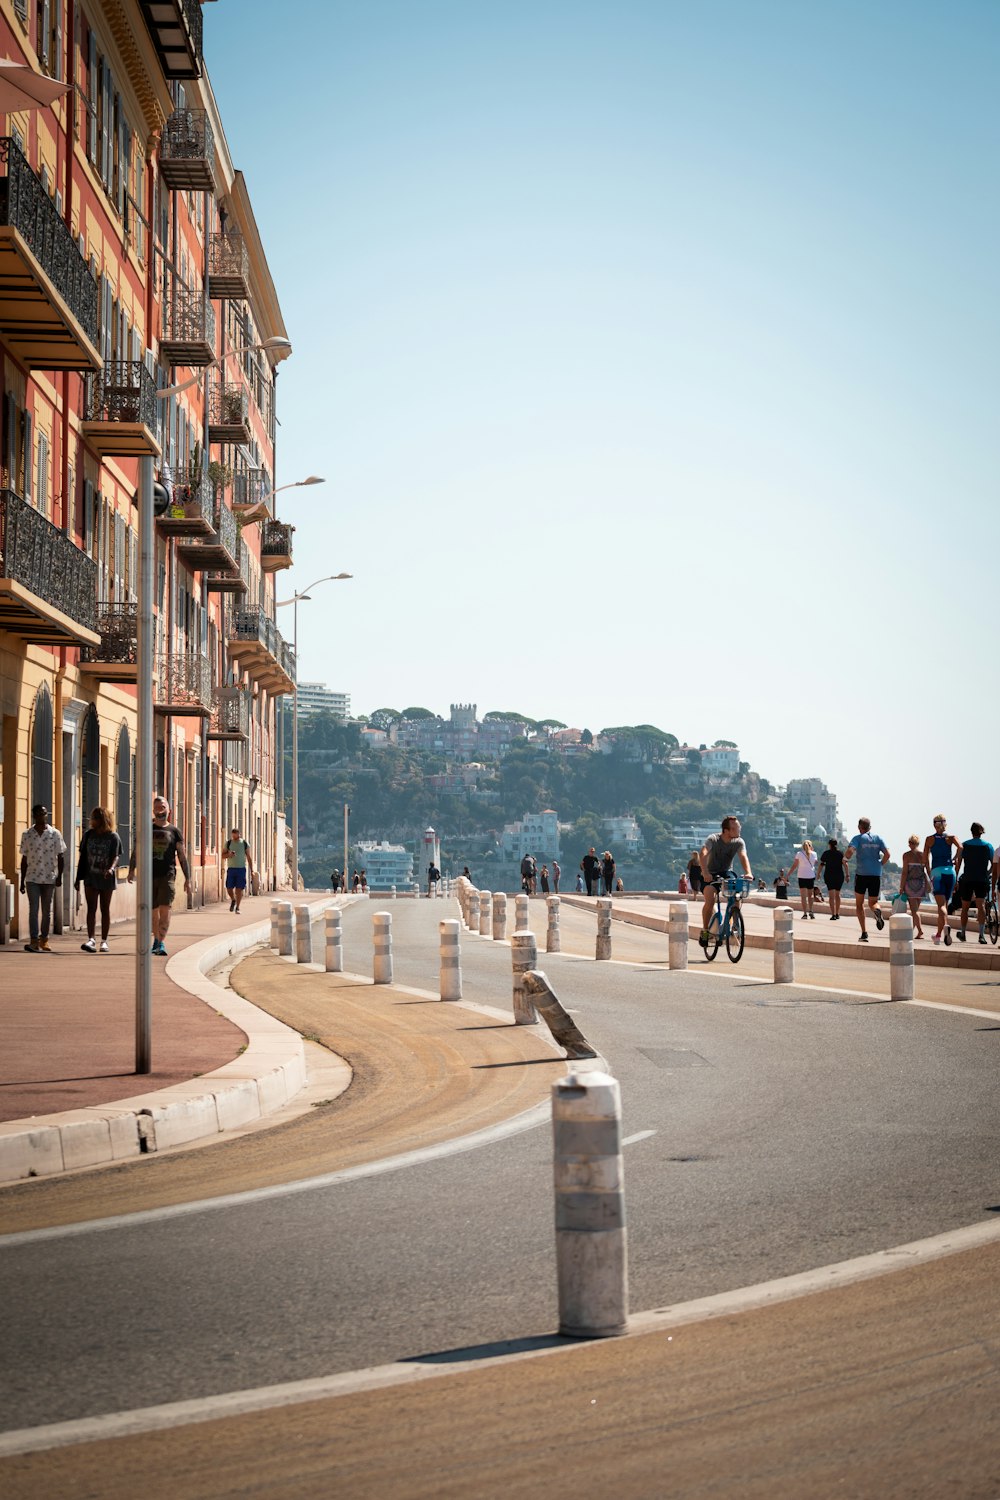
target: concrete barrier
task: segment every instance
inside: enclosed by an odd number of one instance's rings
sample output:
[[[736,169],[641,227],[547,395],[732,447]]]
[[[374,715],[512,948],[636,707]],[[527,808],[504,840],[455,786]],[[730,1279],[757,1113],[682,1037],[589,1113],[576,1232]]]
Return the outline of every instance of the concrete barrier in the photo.
[[[795,974],[794,951],[794,911],[790,908],[777,908],[774,912],[774,946],[773,963],[775,983],[794,983]]]
[[[292,904],[282,901],[279,905],[278,922],[278,951],[280,956],[292,957],[294,948],[294,930]]]
[[[312,948],[312,934],[310,910],[308,905],[298,905],[295,910],[295,954],[297,963],[312,963],[313,959]]]
[[[535,1007],[556,1041],[565,1049],[568,1057],[575,1060],[595,1057],[599,1055],[561,1004],[544,972],[530,969],[523,978],[524,991]]]
[[[555,895],[549,895],[546,899],[547,912],[546,953],[559,953],[561,949],[560,920],[560,898]]]
[[[621,1127],[620,1089],[616,1080],[605,1073],[571,1074],[552,1085],[557,1278],[560,1334],[567,1337],[598,1338],[624,1334],[628,1321],[628,1279]]]
[[[373,979],[375,984],[391,984],[393,980],[392,938],[391,931],[392,918],[390,913],[384,912],[373,913],[373,930],[374,950]]]
[[[270,928],[269,945],[272,949],[279,950],[279,927],[281,903],[275,900],[270,903]]]
[[[525,989],[524,978],[528,971],[535,969],[537,960],[537,946],[534,934],[530,932],[515,932],[511,940],[513,991],[512,999],[515,1024],[534,1024],[538,1018],[534,1006]]]
[[[468,892],[468,899],[467,926],[474,933],[478,933],[480,929],[480,892],[476,889],[470,888]]]
[[[670,969],[684,970],[688,968],[689,922],[687,904],[671,903],[668,907],[668,960]]]
[[[516,894],[515,899],[515,933],[523,932],[530,930],[529,913],[530,897],[526,894]]]
[[[597,926],[595,960],[610,960],[612,955],[611,924],[612,917],[611,910],[612,904],[610,898],[598,898],[596,902]]]
[[[328,909],[325,914],[325,971],[330,972],[343,972],[343,941],[341,913],[339,909]]]
[[[504,892],[494,892],[492,901],[493,923],[492,936],[494,941],[505,941],[507,926],[507,898]]]
[[[462,997],[462,980],[460,962],[460,923],[456,918],[439,921],[440,950],[440,997],[442,1001],[459,1001]]]
[[[892,1000],[903,1001],[914,999],[915,969],[912,914],[907,912],[891,916],[889,924],[890,944],[890,992]]]
[[[482,890],[479,894],[480,907],[479,934],[485,937],[492,937],[492,893]]]

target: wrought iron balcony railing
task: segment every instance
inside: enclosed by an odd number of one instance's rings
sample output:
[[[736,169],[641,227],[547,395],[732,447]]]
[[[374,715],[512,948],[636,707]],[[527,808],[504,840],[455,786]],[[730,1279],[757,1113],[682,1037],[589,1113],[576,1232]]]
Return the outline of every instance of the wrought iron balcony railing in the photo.
[[[295,679],[295,656],[272,621],[260,607],[253,609],[231,611],[228,623],[227,640],[238,650],[241,643],[251,643],[263,647],[287,678],[294,683]]]
[[[112,678],[135,681],[138,661],[138,605],[134,603],[102,603],[98,608],[96,625],[101,638],[99,645],[82,647],[80,655],[80,667],[107,680]]]
[[[251,695],[242,688],[231,687],[216,687],[213,691],[212,710],[207,737],[213,739],[243,741],[249,738]]]
[[[235,510],[240,511],[253,509],[266,504],[271,491],[269,481],[265,471],[260,469],[234,474],[232,489],[232,503]]]
[[[157,711],[170,714],[209,716],[212,687],[210,666],[207,658],[181,652],[157,654],[154,659],[154,705]]]
[[[207,112],[201,109],[176,110],[167,120],[161,136],[159,155],[159,170],[164,181],[170,189],[211,191],[214,187],[215,157],[214,138]]]
[[[87,378],[85,398],[84,431],[88,441],[102,455],[139,456],[160,452],[155,436],[157,421],[157,406],[154,382],[143,361],[115,361],[105,363],[102,374]]]
[[[225,382],[220,380],[213,383],[209,400],[209,442],[214,443],[249,443],[251,439],[249,420],[249,396],[246,386],[241,382]]]
[[[242,233],[234,229],[211,234],[209,241],[209,292],[212,299],[245,299],[249,294],[249,253]]]
[[[52,305],[46,286],[35,285],[29,268],[25,277],[5,270],[0,285],[0,321],[6,342],[33,368],[93,369],[99,364],[98,285],[82,253],[41,182],[11,136],[0,137],[0,226],[16,231],[74,322],[68,326],[62,309]],[[11,249],[21,267],[25,263],[15,247]]]
[[[213,364],[215,357],[216,322],[214,309],[201,290],[175,285],[171,290],[164,304],[160,345],[161,352],[173,363],[201,367]]]
[[[295,528],[290,525],[269,519],[261,526],[261,567],[266,572],[272,572],[285,567],[290,567],[292,563],[292,534]]]
[[[15,583],[49,607],[91,633],[96,631],[97,603],[97,565],[62,532],[12,490],[0,488],[0,579]],[[16,610],[5,594],[5,606],[0,612],[0,625],[31,640],[67,640],[69,634],[49,618],[49,611],[31,609],[30,602]]]
[[[239,530],[234,513],[221,499],[215,506],[214,521],[215,536],[217,545],[226,552],[237,566],[239,554]]]
[[[215,527],[213,486],[206,476],[191,480],[172,480],[166,471],[163,476],[170,491],[170,504],[164,513],[156,517],[156,524],[167,534],[186,536],[210,536]]]

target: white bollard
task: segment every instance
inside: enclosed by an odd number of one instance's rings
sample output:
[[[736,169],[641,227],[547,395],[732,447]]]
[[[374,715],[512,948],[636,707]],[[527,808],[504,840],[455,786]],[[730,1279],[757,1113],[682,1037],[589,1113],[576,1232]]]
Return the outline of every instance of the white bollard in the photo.
[[[507,901],[506,894],[502,892],[494,892],[492,901],[493,923],[492,936],[494,941],[505,941],[507,924]]]
[[[524,975],[530,970],[535,969],[537,961],[537,944],[534,934],[530,932],[515,932],[511,940],[513,991],[513,1008],[515,1023],[519,1025],[534,1024],[538,1018],[534,1004],[527,995],[524,985]]]
[[[774,983],[793,983],[795,975],[794,950],[794,911],[790,908],[775,908],[774,913]]]
[[[610,960],[612,951],[611,936],[611,917],[612,903],[610,898],[598,898],[596,903],[597,915],[597,928],[595,960]]]
[[[281,956],[292,956],[294,945],[293,913],[291,904],[282,901],[279,905],[278,922],[278,951]]]
[[[598,1072],[579,1075],[571,1073],[552,1087],[556,1244],[560,1335],[590,1339],[624,1333],[628,1322],[628,1278],[619,1084],[612,1076]]]
[[[890,946],[890,999],[897,1001],[913,1000],[915,969],[912,916],[908,912],[891,916],[889,924]]]
[[[471,932],[479,933],[480,897],[477,889],[469,889],[468,896],[467,925]]]
[[[411,892],[414,898],[419,900],[420,896],[420,887],[418,882],[413,882]]]
[[[546,953],[561,953],[560,918],[560,898],[555,895],[549,895],[546,899],[547,913]]]
[[[391,898],[394,902],[397,898],[397,888],[395,884],[391,884]]]
[[[460,964],[460,923],[456,918],[439,921],[440,947],[440,997],[442,1001],[459,1001],[462,997],[462,980]]]
[[[312,963],[312,944],[311,919],[309,907],[303,904],[295,907],[295,940],[296,962],[301,963]]]
[[[392,941],[391,930],[392,916],[386,912],[373,913],[373,929],[374,951],[373,979],[375,984],[391,984],[393,979]]]
[[[515,933],[528,931],[530,926],[529,919],[529,907],[530,899],[527,894],[516,894],[515,899]]]
[[[270,903],[270,933],[269,946],[274,949],[279,949],[279,919],[281,903],[276,900]]]
[[[669,968],[682,970],[688,968],[688,949],[689,941],[688,910],[686,904],[670,903],[668,910],[668,950]]]
[[[482,890],[479,894],[480,902],[480,911],[479,934],[486,937],[492,937],[492,893]]]
[[[325,968],[327,972],[343,972],[342,914],[339,909],[332,909],[325,912]]]

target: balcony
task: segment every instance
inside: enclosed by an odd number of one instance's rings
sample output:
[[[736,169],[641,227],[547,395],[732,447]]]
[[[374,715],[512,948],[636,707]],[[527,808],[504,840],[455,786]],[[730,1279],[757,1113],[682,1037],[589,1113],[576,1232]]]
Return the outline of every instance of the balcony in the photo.
[[[172,190],[213,192],[215,184],[215,155],[214,140],[207,112],[203,110],[177,110],[166,122],[161,136],[158,161],[161,179]]]
[[[272,520],[266,520],[261,529],[261,549],[260,562],[262,571],[269,573],[287,568],[292,565],[292,534],[295,527]]]
[[[140,0],[140,7],[158,55],[164,76],[169,79],[193,79],[201,76],[203,52],[203,24],[200,0]]]
[[[132,683],[137,683],[138,661],[138,605],[133,603],[101,603],[97,613],[97,627],[100,637],[99,645],[83,647],[79,661],[80,672],[93,680]]]
[[[207,658],[178,652],[158,654],[154,660],[154,712],[172,716],[190,716],[208,718],[211,712],[211,672]]]
[[[210,443],[250,444],[252,436],[249,421],[249,398],[246,386],[241,383],[228,383],[219,381],[214,384],[210,393],[208,433]]]
[[[4,343],[16,359],[30,369],[100,371],[103,366],[99,350],[97,283],[70,232],[41,183],[12,138],[0,136],[0,258],[0,322]]]
[[[155,435],[156,414],[155,384],[143,361],[117,361],[104,364],[102,375],[90,377],[87,383],[85,414],[82,431],[87,444],[99,457],[118,456],[126,457],[159,456],[160,448]]]
[[[210,571],[206,573],[204,580],[207,590],[212,593],[220,594],[245,595],[249,590],[249,569],[246,550],[242,537],[239,537],[237,543],[237,570]]]
[[[213,519],[213,527],[211,535],[199,541],[185,541],[178,544],[176,551],[178,559],[193,570],[203,572],[209,569],[226,573],[235,578],[239,576],[240,539],[238,526],[231,510],[221,500],[216,503]]]
[[[236,229],[211,234],[209,242],[209,295],[214,300],[236,300],[249,298],[249,256],[243,235]]]
[[[251,693],[236,687],[218,687],[213,690],[212,712],[206,737],[210,739],[244,743],[249,739],[251,703]]]
[[[273,621],[260,608],[245,610],[233,610],[227,618],[226,627],[227,648],[230,660],[245,671],[273,696],[293,693],[295,685],[295,658]]]
[[[56,645],[97,645],[97,565],[63,533],[10,489],[0,489],[0,630],[8,631],[28,642]]]
[[[216,320],[214,310],[202,291],[175,286],[165,302],[159,346],[161,355],[173,365],[204,367],[212,364],[215,359]]]
[[[162,534],[177,536],[196,536],[207,537],[213,535],[215,529],[213,488],[206,476],[192,482],[175,483],[171,490],[171,503],[165,513],[156,517],[156,524]]]
[[[253,470],[236,474],[233,479],[232,496],[233,508],[244,524],[251,523],[267,517],[271,490],[270,483],[264,470]]]

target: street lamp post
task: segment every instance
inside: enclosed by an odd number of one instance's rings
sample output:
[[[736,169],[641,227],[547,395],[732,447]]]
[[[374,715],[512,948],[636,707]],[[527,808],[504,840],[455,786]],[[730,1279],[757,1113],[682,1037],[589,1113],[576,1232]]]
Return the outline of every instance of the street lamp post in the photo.
[[[298,891],[298,843],[299,821],[298,792],[298,657],[297,634],[297,608],[299,600],[309,602],[310,590],[327,581],[338,581],[350,579],[353,575],[343,572],[337,575],[328,575],[314,581],[304,590],[295,592],[291,598],[276,602],[276,607],[282,607],[289,604],[293,605],[293,651],[295,658],[295,683],[293,693],[292,761],[292,890]]]

